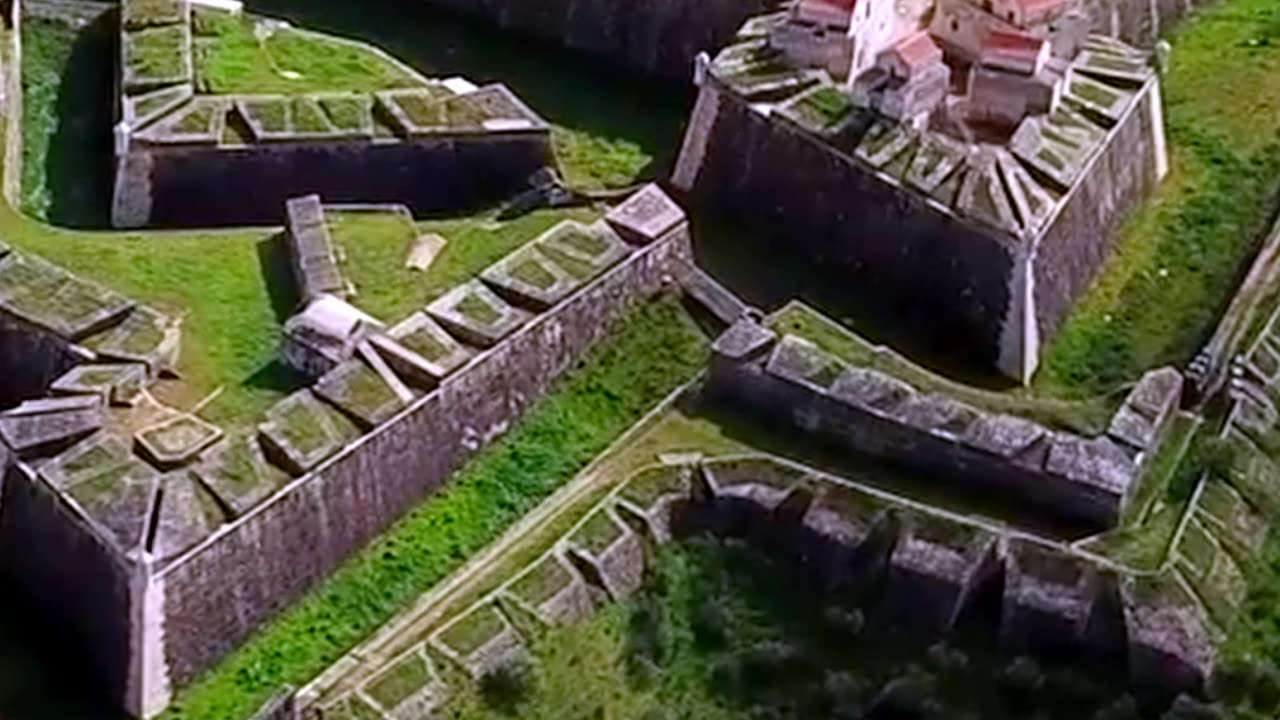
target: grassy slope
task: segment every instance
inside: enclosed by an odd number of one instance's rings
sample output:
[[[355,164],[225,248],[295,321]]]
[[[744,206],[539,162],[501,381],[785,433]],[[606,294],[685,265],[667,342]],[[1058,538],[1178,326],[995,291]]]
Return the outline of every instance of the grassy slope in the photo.
[[[303,682],[474,553],[573,474],[667,393],[696,373],[705,361],[706,341],[676,301],[668,300],[636,310],[570,377],[562,381],[505,436],[467,465],[441,494],[422,506],[346,565],[308,597],[256,634],[243,648],[180,695],[172,709],[163,716],[168,720],[223,720],[245,716],[282,682]]]
[[[214,93],[257,93],[261,94],[360,91],[365,92],[418,85],[418,80],[371,50],[296,30],[277,30],[261,42],[255,35],[255,20],[247,15],[238,18],[205,12],[199,25],[209,36],[197,39],[202,51],[196,70],[200,91]]]
[[[1280,170],[1280,7],[1272,0],[1232,0],[1208,6],[1199,16],[1185,23],[1171,38],[1174,50],[1165,85],[1172,171],[1155,202],[1131,219],[1116,258],[1112,260],[1047,351],[1040,380],[1041,387],[1070,391],[1097,391],[1123,381],[1156,364],[1187,362],[1210,332],[1275,210],[1276,175]]]
[[[347,258],[343,270],[356,286],[358,294],[354,301],[360,308],[387,322],[396,322],[527,242],[565,218],[589,220],[595,216],[591,210],[540,210],[510,221],[460,220],[441,219],[409,224],[402,215],[361,212],[331,213],[329,217],[334,240],[341,245]],[[426,272],[407,269],[404,264],[408,248],[418,233],[436,233],[448,242]]]

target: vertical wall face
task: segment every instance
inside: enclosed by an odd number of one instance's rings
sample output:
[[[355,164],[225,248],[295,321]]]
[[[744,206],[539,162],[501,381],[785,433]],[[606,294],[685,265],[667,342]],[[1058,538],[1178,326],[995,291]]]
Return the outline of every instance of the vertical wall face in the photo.
[[[530,175],[553,162],[549,136],[545,131],[460,138],[423,139],[410,141],[259,145],[236,150],[201,147],[148,149],[138,145],[120,160],[115,197],[116,220],[124,225],[205,226],[252,223],[275,224],[281,208],[290,197],[318,193],[328,202],[393,202],[407,205],[417,214],[480,206],[500,201],[527,187]]]
[[[626,310],[662,288],[678,259],[688,256],[688,230],[682,226],[671,237],[640,250],[583,291],[540,317],[445,383],[405,415],[394,420],[203,547],[162,571],[165,592],[163,637],[171,684],[183,684],[240,644],[253,629],[297,599],[356,550],[445,483],[467,458],[509,426],[594,344]]]
[[[431,5],[486,19],[500,27],[605,58],[613,63],[643,74],[685,81],[689,78],[694,58],[698,52],[717,48],[727,43],[745,20],[778,4],[777,0],[618,0],[419,0]]]
[[[118,707],[125,707],[129,671],[133,661],[129,570],[57,499],[20,465],[10,469],[3,484],[3,497],[0,501],[0,574],[23,589],[24,601],[41,612],[50,625],[66,631],[77,646],[87,649],[86,665],[99,688]]]
[[[936,330],[964,340],[982,358],[995,363],[1009,309],[1016,250],[1011,246],[931,207],[913,193],[894,186],[810,137],[762,116],[725,92],[719,92],[718,110],[699,169],[684,171],[693,181],[693,193],[698,201],[713,204],[736,218],[768,228],[780,252],[799,253],[848,271],[850,283],[858,283],[908,310],[911,318],[936,323]]]
[[[67,341],[51,332],[45,331],[0,312],[0,395],[0,408],[28,398],[42,396],[51,382],[76,364],[76,356]]]
[[[1153,81],[1134,103],[1128,114],[1112,132],[1112,138],[1086,173],[1048,232],[1041,238],[1034,264],[1036,309],[1040,336],[1047,339],[1052,337],[1075,301],[1082,294],[1122,237],[1120,231],[1124,222],[1152,192],[1159,180],[1161,151],[1155,137],[1163,138],[1163,129],[1157,126],[1160,114],[1153,111],[1153,103],[1159,103],[1158,85]]]

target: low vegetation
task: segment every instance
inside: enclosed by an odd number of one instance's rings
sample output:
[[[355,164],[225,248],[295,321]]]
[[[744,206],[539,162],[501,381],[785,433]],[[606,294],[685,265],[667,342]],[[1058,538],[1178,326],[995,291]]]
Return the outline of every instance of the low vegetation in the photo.
[[[1061,391],[1091,393],[1110,388],[1157,364],[1186,364],[1210,334],[1276,210],[1277,176],[1280,172],[1280,7],[1270,0],[1235,0],[1210,5],[1172,34],[1173,55],[1164,81],[1172,171],[1152,203],[1130,220],[1115,257],[1049,347],[1042,366],[1040,387]]]
[[[726,720],[741,718],[950,718],[1076,720],[1137,715],[1103,715],[1109,708],[1134,702],[1101,674],[1093,676],[1081,668],[1046,666],[1026,658],[1009,658],[996,653],[993,636],[969,624],[946,644],[918,636],[880,617],[878,608],[855,606],[850,593],[829,594],[812,587],[789,563],[780,563],[744,546],[707,539],[663,549],[646,589],[632,601],[607,607],[588,622],[547,632],[534,639],[535,669],[517,697],[496,705],[486,693],[470,689],[454,700],[441,716],[453,720],[612,718]]]
[[[243,648],[180,695],[165,720],[219,720],[246,716],[282,682],[304,682],[427,588],[436,583],[571,476],[658,401],[704,366],[707,341],[675,300],[662,300],[637,310],[618,325],[618,330],[591,352],[579,369],[562,381],[518,423],[508,435],[485,450],[455,476],[446,490],[422,506],[346,565],[316,591],[257,634]]]

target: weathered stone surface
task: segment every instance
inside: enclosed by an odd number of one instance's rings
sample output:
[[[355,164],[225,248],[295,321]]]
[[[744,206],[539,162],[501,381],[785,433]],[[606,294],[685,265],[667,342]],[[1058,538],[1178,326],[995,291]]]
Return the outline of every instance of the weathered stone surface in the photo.
[[[1128,632],[1130,673],[1134,680],[1145,685],[1196,692],[1201,690],[1211,671],[1215,657],[1214,643],[1206,620],[1188,591],[1173,579],[1130,579],[1122,588],[1126,625]]]
[[[777,344],[769,357],[765,368],[769,374],[795,382],[805,382],[824,386],[833,382],[837,373],[832,373],[825,383],[821,381],[823,371],[833,366],[835,359],[808,340],[792,335],[787,335]]]
[[[381,328],[381,323],[338,297],[331,295],[321,295],[308,302],[300,311],[289,318],[285,324],[284,358],[290,366],[309,377],[318,378],[353,356],[359,343]]]
[[[639,244],[647,244],[663,236],[682,223],[686,222],[685,212],[656,184],[650,184],[611,211],[606,216],[606,221],[611,225],[627,240]]]
[[[1177,408],[1182,394],[1183,377],[1175,368],[1167,367],[1147,372],[1128,396],[1124,404],[1114,417],[1108,429],[1108,435],[1120,442],[1140,452],[1152,447],[1160,432]]]
[[[389,348],[382,337],[373,337],[369,341],[384,354],[384,358],[397,372],[409,379],[416,379],[420,384],[432,386],[464,365],[472,356],[471,352],[450,335],[425,313],[418,311],[389,330],[388,335],[396,345],[408,354]]]
[[[139,395],[148,383],[148,367],[142,363],[125,363],[123,364],[86,364],[75,367],[55,380],[50,386],[50,391],[55,394],[77,395],[92,394],[100,396],[105,404],[130,405],[135,403]]]
[[[267,462],[257,437],[250,436],[230,437],[205,453],[201,462],[193,468],[193,472],[220,500],[234,515],[242,515],[275,492],[287,479],[287,475]]]
[[[1009,547],[1006,561],[1002,641],[1013,649],[1043,648],[1049,650],[1074,646],[1088,617],[1092,600],[1090,570],[1084,562],[1028,543],[1016,542]]]
[[[978,411],[964,404],[942,395],[915,395],[897,408],[897,416],[904,423],[922,430],[946,433],[952,435],[962,434],[979,416]]]
[[[191,414],[183,414],[158,424],[145,428],[137,433],[136,442],[145,457],[160,469],[170,469],[193,462],[197,455],[220,439],[223,433],[220,429]]]
[[[911,400],[916,394],[914,388],[902,381],[880,372],[863,368],[850,368],[840,375],[831,388],[831,394],[835,397],[862,407],[886,413],[895,412],[902,404]]]
[[[504,301],[481,282],[473,280],[451,290],[427,306],[426,312],[452,334],[467,343],[482,348],[492,347],[529,320],[531,316],[529,312],[512,306]]]
[[[894,615],[909,626],[937,632],[948,632],[964,608],[971,593],[984,581],[997,575],[1000,569],[996,556],[996,538],[973,527],[944,518],[912,513],[903,520],[901,532],[890,556],[886,605]]]
[[[214,497],[199,481],[195,475],[187,470],[166,475],[161,481],[161,499],[156,509],[155,536],[150,550],[157,558],[168,559],[186,551],[218,529],[227,519]]]
[[[105,418],[102,398],[96,396],[74,397],[27,401],[16,407],[0,414],[0,440],[15,453],[22,456],[38,454],[85,437],[101,427]]]
[[[180,353],[181,337],[179,325],[171,319],[149,308],[139,306],[134,308],[115,327],[86,341],[85,345],[92,349],[102,358],[119,361],[141,362],[147,366],[152,376],[176,369]]]
[[[287,223],[288,231],[286,236],[289,244],[291,266],[301,299],[306,303],[322,295],[345,296],[347,288],[341,272],[319,195],[314,194],[291,199],[286,203]]]
[[[301,475],[341,448],[346,441],[355,435],[354,428],[342,421],[335,410],[328,409],[308,390],[301,390],[281,401],[267,411],[267,421],[259,426],[259,432],[269,459],[295,475]]]
[[[1055,438],[1049,452],[1045,467],[1048,472],[1080,484],[1095,487],[1104,492],[1126,498],[1136,477],[1137,469],[1132,459],[1122,450],[1107,438],[1084,439],[1059,433]]]
[[[713,345],[712,351],[717,355],[731,360],[742,361],[754,359],[770,348],[777,339],[777,333],[753,320],[744,318],[734,323],[727,331],[718,336]]]

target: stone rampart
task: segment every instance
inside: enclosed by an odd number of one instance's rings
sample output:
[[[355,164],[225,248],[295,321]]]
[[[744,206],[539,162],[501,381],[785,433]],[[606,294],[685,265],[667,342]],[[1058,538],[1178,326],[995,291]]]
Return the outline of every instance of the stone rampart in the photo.
[[[706,129],[705,149],[692,192],[698,202],[724,208],[766,230],[778,252],[796,253],[851,270],[850,282],[870,287],[911,308],[921,318],[947,318],[950,330],[969,339],[981,360],[996,363],[1001,332],[1012,305],[1010,285],[1018,260],[1012,238],[1005,243],[908,189],[862,166],[855,159],[780,118],[766,116],[709,76],[700,93],[717,96],[716,102],[698,101],[719,107],[714,120]]]
[[[365,543],[439,487],[474,452],[502,433],[598,340],[628,308],[668,286],[679,262],[690,255],[687,225],[683,221],[560,304],[537,317],[396,416],[269,500],[157,572],[154,586],[163,588],[163,605],[154,621],[162,643],[165,687],[186,682],[240,644],[253,629],[291,603]]]
[[[428,4],[484,19],[500,27],[605,58],[613,63],[641,74],[685,81],[691,75],[694,57],[700,52],[723,45],[746,19],[779,4],[778,0],[654,0],[640,3],[621,0],[544,0],[538,3],[519,0],[425,0]]]
[[[1167,171],[1159,81],[1153,77],[1133,91],[1134,98],[1108,130],[1098,130],[1098,148],[1082,160],[1079,173],[1042,224],[1016,233],[965,215],[855,156],[868,143],[854,126],[833,137],[823,137],[794,122],[785,112],[766,112],[713,72],[705,74],[677,167],[675,182],[700,202],[730,211],[761,226],[782,252],[798,252],[848,271],[852,280],[885,298],[916,321],[932,325],[940,336],[955,338],[973,357],[1025,382],[1035,373],[1041,347],[1049,340],[1113,249],[1121,225]],[[1032,177],[1033,168],[1019,166],[1009,177]]]
[[[849,366],[803,339],[789,335],[779,341],[774,333],[748,319],[739,322],[717,341],[711,367],[710,386],[719,396],[773,419],[864,454],[888,459],[971,484],[974,489],[1032,504],[1049,515],[1102,529],[1114,526],[1139,481],[1142,464],[1177,406],[1182,380],[1174,370],[1155,371],[1143,379],[1105,437],[1089,438],[1052,430],[1022,418],[986,412],[941,395],[924,392],[879,371]]]
[[[553,162],[548,130],[542,129],[397,139],[260,143],[237,148],[212,145],[150,146],[136,142],[117,159],[116,214],[125,225],[210,226],[230,224],[270,224],[278,221],[280,209],[289,198],[315,193],[334,203],[375,201],[405,204],[418,214],[478,207],[498,202],[527,187],[530,175]]]

